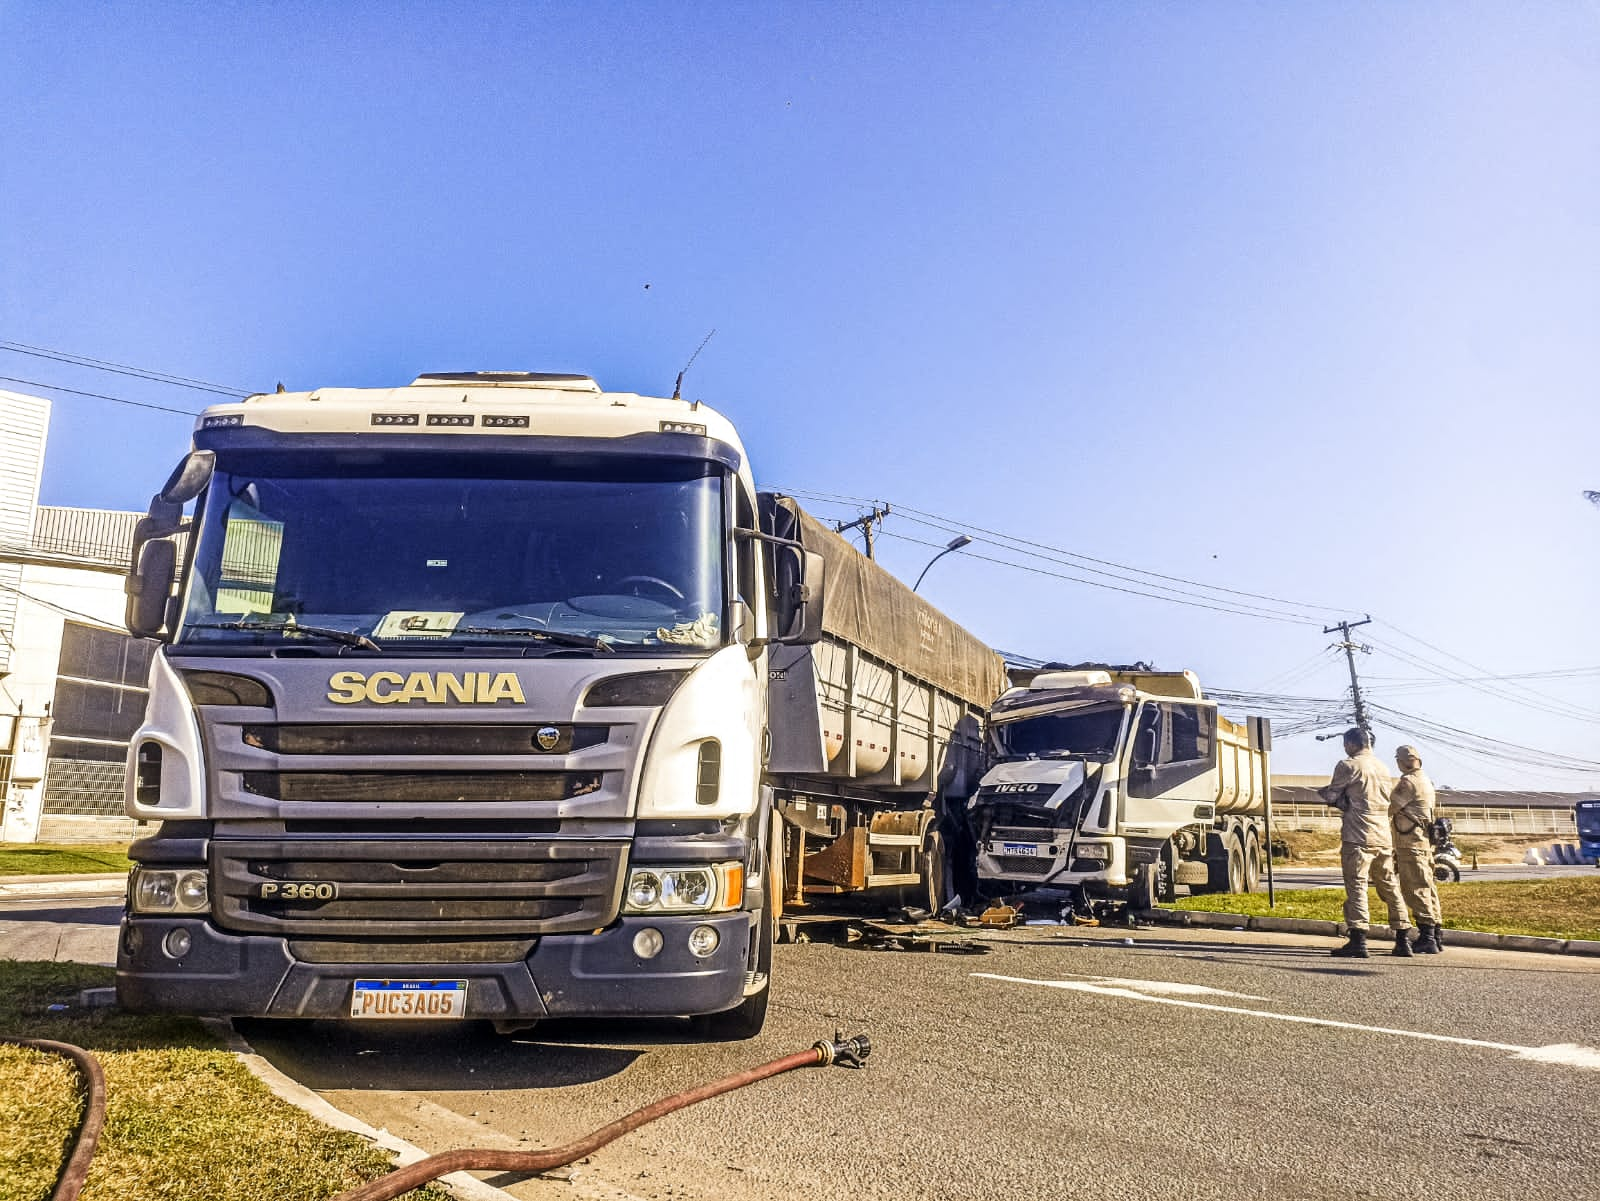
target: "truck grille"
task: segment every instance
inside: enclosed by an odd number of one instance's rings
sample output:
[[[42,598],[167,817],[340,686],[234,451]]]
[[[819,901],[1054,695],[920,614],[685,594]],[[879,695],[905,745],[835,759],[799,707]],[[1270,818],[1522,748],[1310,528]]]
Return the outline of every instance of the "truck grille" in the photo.
[[[599,772],[534,771],[398,771],[250,771],[242,773],[241,786],[250,794],[285,802],[506,802],[566,800],[596,792],[602,787]]]
[[[998,856],[992,856],[1000,871],[1011,875],[1044,876],[1049,874],[1055,866],[1054,859],[1029,856]]]
[[[983,829],[995,832],[992,836],[999,837],[999,830],[1016,831],[1025,831],[1031,836],[1037,832],[1059,829],[1070,829],[1073,824],[1073,813],[1005,803],[985,806],[981,812],[980,821]]]
[[[475,937],[510,934],[526,936],[594,930],[610,923],[619,910],[626,846],[620,842],[545,840],[520,842],[389,840],[320,840],[295,842],[215,840],[211,846],[215,918],[223,928],[244,932],[323,937]],[[286,900],[262,896],[263,886],[290,883],[332,885],[337,894],[326,900]]]
[[[244,744],[283,755],[391,756],[430,755],[474,756],[535,754],[562,756],[603,744],[608,740],[608,727],[597,725],[576,725],[561,722],[536,725],[516,724],[377,724],[373,723],[246,725],[239,731]]]

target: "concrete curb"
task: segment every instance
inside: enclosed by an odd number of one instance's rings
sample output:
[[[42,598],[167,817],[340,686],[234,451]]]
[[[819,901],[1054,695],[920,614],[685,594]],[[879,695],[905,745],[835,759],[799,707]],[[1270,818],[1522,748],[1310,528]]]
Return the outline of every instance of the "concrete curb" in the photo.
[[[74,876],[34,877],[0,877],[0,900],[27,897],[122,896],[127,888],[127,873]]]
[[[1207,928],[1300,934],[1332,938],[1343,937],[1346,932],[1345,923],[1333,921],[1195,911],[1158,909],[1139,913],[1137,917],[1157,924],[1193,928]],[[1446,947],[1460,947],[1600,957],[1600,941],[1579,940],[1447,929],[1444,933]],[[1368,935],[1373,942],[1393,939],[1393,931],[1386,925],[1373,924]]]
[[[288,1077],[255,1052],[226,1019],[199,1019],[272,1094],[333,1128],[356,1134],[393,1153],[397,1168],[428,1158],[428,1152],[386,1130],[379,1130],[337,1108],[313,1091]],[[472,1201],[519,1201],[512,1195],[465,1172],[458,1172],[439,1178],[457,1194]]]

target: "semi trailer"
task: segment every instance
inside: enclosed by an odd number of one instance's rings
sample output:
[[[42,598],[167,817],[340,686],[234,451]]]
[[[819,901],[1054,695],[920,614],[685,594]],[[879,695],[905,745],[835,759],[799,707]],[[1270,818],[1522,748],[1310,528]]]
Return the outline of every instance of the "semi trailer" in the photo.
[[[733,423],[700,403],[605,392],[589,377],[521,372],[424,375],[407,387],[262,394],[204,411],[185,455],[137,528],[127,586],[129,630],[156,641],[145,719],[131,742],[126,811],[159,827],[135,845],[115,977],[120,1004],[134,1011],[300,1018],[489,1019],[509,1028],[560,1016],[689,1016],[711,1036],[748,1037],[764,1022],[779,909],[844,892],[939,895],[937,813],[981,772],[980,724],[1004,680],[1000,659],[785,498],[759,492]]]
[[[988,895],[1037,893],[1087,905],[1111,900],[1145,910],[1174,897],[1179,884],[1193,891],[1254,891],[1264,864],[1270,771],[1270,724],[1262,717],[1236,723],[1219,713],[1192,672],[1158,672],[1135,667],[1026,672],[992,707],[986,732],[990,765],[968,807],[980,884]]]

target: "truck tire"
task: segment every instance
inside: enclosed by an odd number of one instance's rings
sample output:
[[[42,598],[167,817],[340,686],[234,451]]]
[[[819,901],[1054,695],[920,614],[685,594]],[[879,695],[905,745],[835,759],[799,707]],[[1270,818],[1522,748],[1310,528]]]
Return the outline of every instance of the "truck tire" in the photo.
[[[1243,861],[1244,891],[1253,893],[1259,890],[1262,873],[1262,850],[1259,836],[1254,830],[1246,831],[1244,840]]]
[[[1129,908],[1135,912],[1148,912],[1158,907],[1160,887],[1160,860],[1140,864],[1129,887],[1128,902]]]
[[[1245,869],[1245,854],[1238,842],[1230,839],[1228,843],[1227,860],[1227,892],[1232,893],[1240,893],[1246,891]]]
[[[1231,864],[1231,855],[1232,841],[1220,835],[1213,834],[1208,839],[1206,850],[1206,863],[1208,871],[1208,878],[1203,891],[1210,893],[1221,893],[1230,891]],[[1195,891],[1191,886],[1191,892]]]
[[[1173,901],[1176,896],[1175,875],[1172,862],[1173,850],[1170,842],[1162,846],[1154,860],[1140,865],[1135,871],[1129,894],[1129,907],[1141,912],[1153,910],[1161,903]]]
[[[924,836],[923,846],[916,859],[918,871],[922,878],[920,883],[901,889],[900,902],[905,908],[926,909],[931,915],[937,915],[949,901],[950,895],[946,883],[946,871],[947,853],[942,833],[931,826]]]
[[[1176,864],[1178,851],[1170,841],[1163,846],[1158,862],[1162,868],[1158,876],[1158,901],[1169,903],[1175,900],[1177,895]]]

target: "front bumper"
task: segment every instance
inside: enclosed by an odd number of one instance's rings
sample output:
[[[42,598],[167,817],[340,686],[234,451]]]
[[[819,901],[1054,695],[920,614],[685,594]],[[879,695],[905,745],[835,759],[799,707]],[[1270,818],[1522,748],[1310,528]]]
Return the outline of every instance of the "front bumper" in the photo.
[[[467,980],[466,1019],[539,1019],[549,1017],[641,1017],[688,1016],[725,1011],[744,997],[753,914],[740,911],[716,915],[628,916],[599,933],[550,935],[540,938],[524,959],[503,963],[312,963],[295,959],[285,938],[268,935],[239,935],[218,929],[202,917],[124,916],[120,932],[116,982],[119,1005],[133,1012],[169,1012],[196,1015],[332,1019],[349,1018],[353,984],[358,979]],[[718,948],[704,959],[692,955],[686,942],[691,928],[712,925],[720,936]],[[665,943],[657,956],[643,960],[633,950],[634,935],[647,926],[661,931]],[[180,927],[189,933],[190,948],[175,959],[163,948],[169,933]]]
[[[1130,882],[1127,844],[1124,838],[1089,837],[1082,840],[1106,846],[1109,857],[1103,861],[1088,860],[1077,855],[1065,832],[1054,834],[1054,841],[1034,844],[1019,844],[1011,840],[980,843],[977,868],[980,879],[1015,886],[1018,891],[1085,889],[1093,895],[1105,896],[1127,888]],[[1035,844],[1034,854],[1005,854],[1004,848]],[[1062,848],[1055,856],[1046,853],[1051,846]]]

